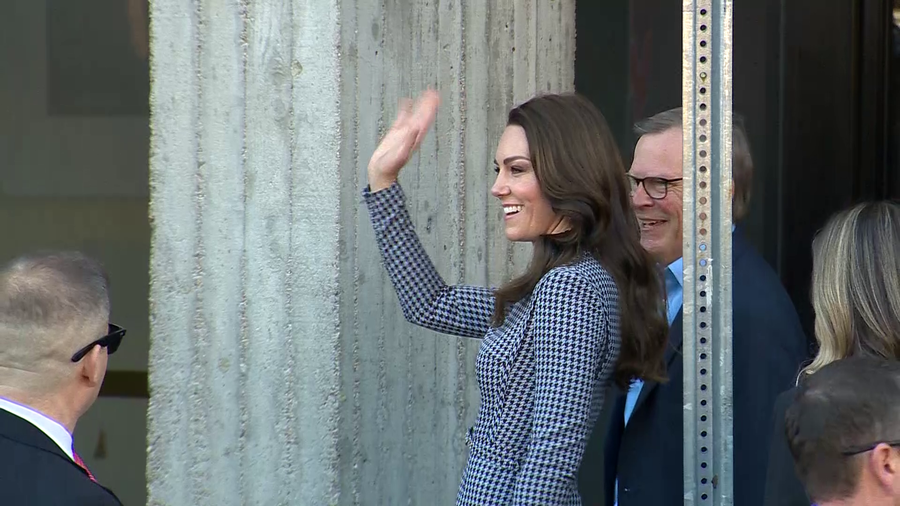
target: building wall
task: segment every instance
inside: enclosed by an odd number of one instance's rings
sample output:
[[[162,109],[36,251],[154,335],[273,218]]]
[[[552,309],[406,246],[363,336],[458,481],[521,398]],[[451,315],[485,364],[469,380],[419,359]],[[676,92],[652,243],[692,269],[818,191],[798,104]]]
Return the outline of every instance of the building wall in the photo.
[[[148,480],[150,504],[445,504],[453,502],[466,454],[464,431],[473,423],[479,401],[473,366],[479,342],[429,333],[404,322],[380,260],[365,208],[359,204],[367,159],[396,112],[397,99],[434,85],[444,99],[436,127],[400,178],[420,237],[447,283],[497,284],[525,267],[529,251],[509,245],[503,236],[499,208],[490,195],[493,153],[510,107],[538,92],[572,90],[574,79],[574,1],[500,0],[493,2],[377,2],[156,0],[152,3],[151,142],[151,330]]]

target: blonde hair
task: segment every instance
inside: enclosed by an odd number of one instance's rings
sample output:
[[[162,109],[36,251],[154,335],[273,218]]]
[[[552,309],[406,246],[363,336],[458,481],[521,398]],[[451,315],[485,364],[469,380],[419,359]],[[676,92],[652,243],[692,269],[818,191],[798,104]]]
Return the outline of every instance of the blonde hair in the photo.
[[[837,360],[858,355],[895,360],[900,359],[900,206],[890,201],[861,204],[835,215],[813,241],[813,273],[811,293],[815,317],[815,336],[820,347],[815,359],[800,373],[802,378]]]

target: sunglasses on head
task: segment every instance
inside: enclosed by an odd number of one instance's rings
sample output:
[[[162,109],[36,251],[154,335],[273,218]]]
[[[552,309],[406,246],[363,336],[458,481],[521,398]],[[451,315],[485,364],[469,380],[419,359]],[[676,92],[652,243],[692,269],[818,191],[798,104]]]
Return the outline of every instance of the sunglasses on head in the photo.
[[[127,330],[111,323],[108,326],[108,334],[94,341],[78,351],[71,357],[71,362],[78,362],[97,345],[107,348],[107,353],[110,355],[116,352]]]

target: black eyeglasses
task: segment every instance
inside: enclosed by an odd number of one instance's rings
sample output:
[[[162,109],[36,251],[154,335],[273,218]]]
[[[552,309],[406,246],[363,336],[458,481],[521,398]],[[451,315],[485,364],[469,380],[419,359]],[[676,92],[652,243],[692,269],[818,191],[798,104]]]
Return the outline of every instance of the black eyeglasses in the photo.
[[[111,323],[108,326],[108,334],[94,341],[78,351],[71,358],[71,362],[78,362],[97,345],[107,348],[107,353],[110,355],[116,352],[127,330]]]
[[[856,455],[870,451],[875,449],[878,445],[883,444],[893,447],[900,447],[900,440],[895,440],[893,441],[878,441],[864,446],[852,447],[846,450],[842,451],[842,455],[847,456],[851,456]]]
[[[632,195],[636,192],[638,187],[643,185],[645,191],[650,198],[656,200],[661,200],[667,196],[669,185],[682,182],[683,178],[669,179],[654,177],[638,178],[629,174],[628,177],[630,182]]]

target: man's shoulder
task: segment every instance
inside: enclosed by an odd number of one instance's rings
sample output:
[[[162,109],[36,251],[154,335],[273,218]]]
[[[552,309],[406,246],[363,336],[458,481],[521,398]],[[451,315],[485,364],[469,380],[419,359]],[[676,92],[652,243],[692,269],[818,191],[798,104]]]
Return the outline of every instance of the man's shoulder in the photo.
[[[3,470],[0,474],[0,482],[11,480],[16,476],[34,476],[35,478],[47,475],[67,475],[74,472],[73,476],[77,476],[78,470],[64,460],[64,456],[49,451],[41,447],[40,441],[32,441],[0,432],[0,452],[5,458],[0,459],[0,466]]]
[[[110,492],[93,482],[62,455],[49,451],[27,441],[12,438],[0,432],[0,477],[0,494],[8,498],[15,504],[64,504],[110,506],[119,505],[118,499]]]
[[[735,298],[751,297],[755,299],[756,304],[780,306],[795,313],[793,304],[779,277],[775,271],[764,258],[748,245],[741,252],[735,251],[735,259],[733,263],[733,293]],[[738,310],[737,304],[734,309]]]
[[[794,304],[775,271],[749,244],[743,251],[735,252],[735,260],[733,264],[732,298],[734,335],[749,333],[755,335],[755,340],[775,343],[801,356],[806,354],[806,339]]]
[[[0,441],[5,441],[9,451],[17,451],[29,453],[34,452],[40,452],[57,455],[61,457],[65,455],[59,447],[48,434],[31,422],[12,413],[0,408]]]

